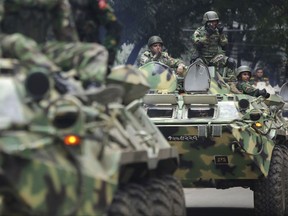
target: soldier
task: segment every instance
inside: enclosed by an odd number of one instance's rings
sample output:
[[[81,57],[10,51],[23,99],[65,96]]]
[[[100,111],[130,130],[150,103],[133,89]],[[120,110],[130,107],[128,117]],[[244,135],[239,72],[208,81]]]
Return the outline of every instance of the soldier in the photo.
[[[257,68],[254,74],[255,75],[251,77],[251,81],[250,79],[252,85],[255,84],[253,85],[257,85],[257,82],[265,82],[267,86],[268,84],[269,86],[269,78],[265,76],[264,77],[264,72],[263,68]]]
[[[148,45],[149,49],[142,54],[140,58],[140,66],[152,61],[157,61],[167,65],[168,66],[172,68],[176,68],[176,73],[179,75],[183,75],[186,69],[186,67],[182,61],[181,60],[172,58],[167,52],[163,51],[162,52],[163,47],[163,43],[162,39],[158,36],[151,36],[148,41]]]
[[[1,22],[1,30],[6,34],[1,36],[1,46],[3,50],[3,56],[15,58],[25,62],[31,67],[47,67],[47,71],[58,72],[64,70],[76,69],[78,76],[83,83],[84,87],[88,86],[91,82],[98,86],[104,81],[107,70],[108,52],[103,46],[97,44],[85,43],[79,43],[77,32],[71,18],[72,13],[68,0],[55,0],[51,1],[33,0],[2,0],[2,7],[5,8],[4,15]],[[57,41],[46,42],[51,32]],[[26,36],[26,38],[20,35],[15,33],[20,33]],[[27,37],[34,39],[35,41],[28,40]],[[4,41],[10,41],[6,44]],[[41,44],[41,50],[38,45]]]
[[[109,66],[113,65],[115,58],[117,49],[120,42],[121,31],[122,27],[119,22],[118,22],[113,10],[108,3],[104,0],[69,0],[72,7],[72,10],[80,40],[87,42],[96,42],[104,45],[107,49],[109,53],[109,58],[108,62]],[[100,38],[99,30],[102,25],[106,29],[105,36],[103,43],[101,43]]]
[[[203,18],[203,22],[204,26],[197,28],[192,37],[193,42],[198,52],[200,58],[208,65],[219,66],[224,67],[226,66],[231,69],[234,69],[236,65],[235,61],[233,59],[226,56],[219,62],[216,63],[220,65],[215,65],[213,58],[214,58],[218,55],[225,55],[224,47],[228,44],[228,40],[226,36],[223,32],[223,26],[219,23],[219,19],[218,14],[214,11],[209,11],[204,14]]]
[[[262,96],[266,98],[270,97],[270,94],[266,92],[266,90],[265,89],[261,90],[255,88],[249,83],[250,81],[251,75],[251,71],[250,67],[244,65],[237,68],[236,76],[238,80],[236,86],[239,91],[245,94],[258,97],[258,96]]]

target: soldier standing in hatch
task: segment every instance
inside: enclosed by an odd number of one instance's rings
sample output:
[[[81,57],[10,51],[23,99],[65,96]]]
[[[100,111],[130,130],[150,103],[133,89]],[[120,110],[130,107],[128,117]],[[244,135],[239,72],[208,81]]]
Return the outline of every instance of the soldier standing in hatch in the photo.
[[[183,75],[186,69],[186,67],[183,62],[182,60],[172,58],[167,52],[163,51],[162,50],[163,46],[163,42],[161,38],[158,36],[151,36],[148,41],[148,44],[149,50],[145,51],[140,57],[140,60],[139,65],[141,66],[149,62],[155,61],[163,63],[172,68],[175,68],[178,75]]]
[[[1,31],[5,33],[1,35],[1,46],[4,56],[18,59],[31,67],[43,67],[50,71],[55,72],[66,70],[75,69],[79,77],[83,82],[84,87],[92,83],[99,85],[104,82],[107,69],[108,53],[104,47],[98,44],[86,43],[79,43],[78,35],[73,22],[71,9],[68,0],[2,0],[1,4],[5,11],[3,11],[4,15],[1,22]],[[57,41],[46,42],[50,30],[53,34],[53,36]],[[40,50],[39,44],[42,46]],[[28,38],[34,39],[34,41]]]
[[[115,58],[117,49],[120,42],[121,32],[122,27],[119,22],[118,22],[113,10],[108,3],[104,0],[69,0],[72,7],[73,16],[75,20],[77,30],[79,35],[80,41],[90,42],[94,42],[98,43],[103,44],[107,49],[109,53],[109,57],[108,62],[109,66],[113,65]],[[102,43],[101,43],[100,38],[100,27],[104,27],[106,31],[104,39]]]
[[[223,32],[223,26],[219,23],[219,19],[218,14],[214,11],[207,11],[203,16],[203,22],[204,26],[197,28],[192,37],[193,42],[198,52],[199,56],[207,65],[224,67],[226,66],[232,70],[236,67],[236,63],[233,59],[226,56],[225,55],[224,47],[228,45],[228,40],[226,36]],[[224,57],[219,63],[218,61],[216,66],[213,60],[218,55],[223,55]]]

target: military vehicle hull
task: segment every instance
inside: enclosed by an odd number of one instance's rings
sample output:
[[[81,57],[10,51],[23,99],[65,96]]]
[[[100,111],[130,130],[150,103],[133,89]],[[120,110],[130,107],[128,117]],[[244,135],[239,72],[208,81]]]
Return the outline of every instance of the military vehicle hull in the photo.
[[[284,102],[279,96],[273,95],[267,99],[262,97],[256,98],[241,93],[234,89],[236,83],[226,83],[214,67],[209,68],[199,59],[189,67],[183,82],[184,92],[179,93],[176,89],[165,90],[162,82],[160,90],[156,84],[151,83],[151,89],[142,100],[148,116],[158,127],[169,143],[177,148],[180,156],[180,165],[175,174],[180,179],[184,187],[203,187],[228,188],[237,186],[248,187],[254,191],[255,203],[255,213],[259,215],[283,215],[288,206],[284,204],[288,199],[286,189],[288,185],[286,180],[288,171],[287,167],[288,163],[287,152],[288,129],[281,112]],[[152,62],[139,68],[150,80],[158,80],[152,77],[162,72],[156,73],[152,70],[158,62]],[[167,74],[167,68],[163,66],[163,74]],[[164,77],[174,77],[173,72],[168,76]],[[173,82],[177,82],[176,76]]]
[[[179,158],[176,148],[172,148],[157,128],[147,116],[140,102],[141,95],[133,96],[126,92],[124,98],[122,85],[111,85],[104,88],[77,92],[61,95],[53,88],[53,82],[48,74],[35,72],[31,75],[26,71],[21,72],[13,70],[21,68],[21,64],[13,59],[12,64],[6,64],[5,75],[0,78],[1,92],[0,102],[7,105],[0,108],[0,149],[1,158],[0,163],[1,171],[0,175],[1,185],[1,214],[40,215],[121,215],[125,216],[136,215],[186,215],[184,195],[181,184],[173,175],[179,163]],[[141,80],[136,84],[127,82],[130,90],[131,86],[141,94],[141,90],[146,89],[145,80]],[[128,71],[129,75],[137,78],[138,71],[132,68],[126,69],[120,75]],[[37,83],[38,90],[28,84]],[[0,58],[1,70],[4,64]]]

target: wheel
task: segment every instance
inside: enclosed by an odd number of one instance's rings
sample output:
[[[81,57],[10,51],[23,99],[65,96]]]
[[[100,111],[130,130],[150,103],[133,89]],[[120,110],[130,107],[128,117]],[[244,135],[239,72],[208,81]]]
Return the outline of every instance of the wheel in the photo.
[[[128,194],[130,201],[130,205],[132,204],[134,208],[135,208],[136,214],[135,216],[151,216],[150,200],[149,199],[148,193],[143,186],[133,183],[129,183],[124,189],[126,194],[127,193]]]
[[[151,204],[150,208],[152,213],[151,216],[172,216],[173,209],[172,204],[172,200],[168,192],[169,188],[167,185],[165,185],[163,180],[159,178],[152,178],[148,180],[146,188],[149,193],[149,197]]]
[[[284,171],[283,180],[284,178],[284,190],[283,190],[285,194],[285,214],[283,215],[288,215],[288,146],[284,145],[281,145],[282,150],[283,154]]]
[[[115,194],[113,198],[113,200],[107,212],[107,216],[126,216],[137,215],[136,212],[136,211],[133,205],[131,205],[131,201],[129,195],[123,190],[118,190]]]
[[[280,216],[284,215],[285,207],[285,186],[284,182],[285,175],[287,178],[287,172],[284,165],[285,161],[284,156],[282,149],[279,145],[275,145],[272,154],[270,165],[269,172],[267,177],[256,182],[254,190],[254,206],[255,214],[263,216],[265,215],[269,216],[273,215],[274,216]]]
[[[184,216],[186,215],[186,211],[185,200],[183,189],[181,184],[177,178],[171,175],[166,175],[162,177],[163,180],[165,185],[167,185],[169,190],[168,191],[171,197],[172,201],[172,206],[173,208],[172,215],[177,216]]]

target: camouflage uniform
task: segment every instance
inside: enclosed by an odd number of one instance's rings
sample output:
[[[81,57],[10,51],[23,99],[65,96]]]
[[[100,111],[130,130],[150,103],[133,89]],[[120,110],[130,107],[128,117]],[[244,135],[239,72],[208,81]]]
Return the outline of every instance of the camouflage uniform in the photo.
[[[67,70],[74,69],[75,65],[81,80],[98,81],[103,82],[107,70],[106,67],[108,58],[108,54],[105,48],[100,45],[87,46],[89,44],[74,43],[78,41],[78,36],[73,22],[71,18],[71,9],[68,0],[52,0],[48,1],[36,0],[2,0],[1,4],[5,11],[5,15],[2,19],[1,26],[2,31],[6,34],[1,36],[1,40],[11,41],[7,44],[1,43],[3,50],[3,56],[8,57],[13,57],[24,61],[27,65],[39,67],[46,67],[52,71]],[[28,40],[16,33],[20,33],[35,40],[38,43],[43,45],[43,50],[40,49],[35,42]],[[55,42],[43,43],[50,37],[62,42]],[[95,67],[95,65],[106,65],[102,67]]]
[[[193,42],[196,46],[199,53],[199,57],[202,58],[205,63],[209,65],[213,65],[211,61],[215,56],[221,54],[225,54],[225,51],[221,48],[228,44],[228,40],[225,34],[222,33],[220,34],[217,28],[214,33],[209,36],[207,31],[204,26],[203,26],[195,30],[192,38]],[[221,64],[221,66],[224,66],[226,62],[224,60]]]
[[[257,94],[259,90],[255,88],[247,81],[248,82],[244,81],[238,81],[238,83],[236,85],[237,89],[245,94],[247,94],[253,96],[260,96],[255,94]]]
[[[267,77],[261,77],[253,76],[252,78],[251,76],[250,82],[252,85],[257,83],[258,82],[262,82],[269,83],[269,78]]]
[[[175,59],[170,56],[169,55],[167,52],[163,52],[162,51],[161,56],[154,57],[154,54],[149,50],[147,50],[141,55],[140,60],[140,66],[141,66],[149,62],[156,61],[164,64],[172,68],[177,68],[179,64],[183,64],[183,61],[179,60],[180,59]]]
[[[113,10],[108,3],[104,0],[69,0],[72,7],[72,10],[80,40],[87,42],[96,42],[104,45],[108,49],[109,55],[109,65],[113,65],[115,58],[117,48],[120,42],[121,26],[116,17]],[[103,43],[101,43],[99,35],[99,27],[101,26],[105,27],[106,32],[105,37]]]

